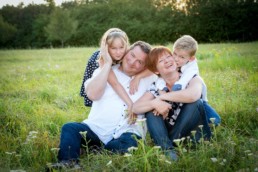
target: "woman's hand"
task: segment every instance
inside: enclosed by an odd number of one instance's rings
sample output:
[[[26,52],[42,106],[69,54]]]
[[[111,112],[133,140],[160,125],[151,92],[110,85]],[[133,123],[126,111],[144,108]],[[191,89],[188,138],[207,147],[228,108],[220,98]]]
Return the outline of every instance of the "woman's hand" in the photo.
[[[154,115],[162,115],[164,119],[168,114],[170,109],[172,109],[171,104],[170,104],[166,102],[161,100],[158,97],[156,98],[152,101],[154,108]]]

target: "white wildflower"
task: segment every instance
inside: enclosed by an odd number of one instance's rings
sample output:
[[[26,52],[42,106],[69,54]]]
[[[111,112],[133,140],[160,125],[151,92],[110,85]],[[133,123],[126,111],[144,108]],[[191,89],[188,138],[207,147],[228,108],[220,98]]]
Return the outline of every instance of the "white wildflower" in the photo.
[[[201,125],[197,126],[201,129],[203,128],[203,125]]]
[[[218,161],[217,158],[211,158],[212,162],[214,162],[214,163]]]
[[[139,150],[138,149],[137,147],[132,147],[134,146],[128,148],[129,153],[130,152],[135,150]]]
[[[124,157],[131,157],[132,155],[133,154],[126,153],[125,152]]]
[[[216,118],[210,118],[211,123],[213,123],[214,125]]]
[[[193,136],[196,134],[196,130],[192,130],[191,133]]]
[[[173,142],[176,143],[177,146],[181,145],[180,144],[181,139],[174,139]]]
[[[152,148],[157,149],[161,149],[161,146],[155,146]]]

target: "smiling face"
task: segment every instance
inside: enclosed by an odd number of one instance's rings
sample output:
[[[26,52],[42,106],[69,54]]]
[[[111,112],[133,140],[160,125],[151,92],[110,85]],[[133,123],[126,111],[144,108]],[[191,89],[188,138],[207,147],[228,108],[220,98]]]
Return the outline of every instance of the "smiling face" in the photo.
[[[177,70],[177,66],[171,54],[166,52],[165,52],[159,56],[158,59],[157,64],[156,62],[157,73],[161,75],[162,76],[164,76],[171,73],[172,72],[176,71]]]
[[[145,69],[145,63],[148,56],[140,47],[141,46],[135,46],[135,47],[128,51],[124,57],[122,63],[122,71],[127,74],[127,75],[132,76],[137,74]]]
[[[126,46],[124,42],[121,38],[118,37],[116,38],[112,41],[111,45],[108,46],[108,51],[110,55],[111,56],[113,61],[118,61],[122,59],[126,52],[127,47]]]
[[[173,53],[173,57],[178,67],[182,67],[183,66],[190,61],[191,61],[195,58],[194,56],[190,56],[190,53],[186,50],[174,49]]]

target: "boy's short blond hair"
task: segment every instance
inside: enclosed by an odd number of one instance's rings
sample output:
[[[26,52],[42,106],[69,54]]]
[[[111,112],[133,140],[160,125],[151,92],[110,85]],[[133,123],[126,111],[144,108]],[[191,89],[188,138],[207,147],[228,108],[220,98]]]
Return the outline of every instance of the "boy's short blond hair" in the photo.
[[[173,46],[173,50],[177,49],[182,50],[188,51],[190,56],[194,56],[198,49],[198,44],[197,42],[192,36],[188,35],[183,35],[183,36],[176,40],[176,41]]]

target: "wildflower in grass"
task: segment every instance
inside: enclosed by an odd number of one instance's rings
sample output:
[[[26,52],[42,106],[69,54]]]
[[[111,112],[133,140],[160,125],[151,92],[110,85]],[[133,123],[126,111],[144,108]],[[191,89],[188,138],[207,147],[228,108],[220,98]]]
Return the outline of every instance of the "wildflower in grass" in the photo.
[[[212,123],[213,125],[216,119],[214,118],[210,118],[210,120]]]
[[[139,149],[136,147],[132,147],[134,146],[128,148],[129,153],[130,152],[134,152],[132,151],[137,150]]]
[[[161,149],[161,146],[155,146],[152,148],[157,149]]]
[[[31,131],[30,130],[29,135],[34,135],[35,133],[35,135],[39,133],[36,131]]]
[[[59,148],[51,148],[51,151],[56,152],[57,152],[61,149]]]
[[[184,148],[183,147],[182,152],[186,153],[188,151]]]
[[[12,155],[12,152],[5,152],[5,154],[10,155]]]
[[[203,126],[204,125],[200,125],[198,126],[202,131]]]
[[[165,160],[166,163],[171,164],[171,161]]]
[[[218,161],[217,158],[211,158],[212,162],[214,162],[214,163]]]
[[[173,141],[178,147],[180,145],[181,139],[174,139]]]
[[[204,144],[208,145],[210,143],[207,139],[206,141],[205,139]]]
[[[253,156],[253,153],[248,153],[250,154],[246,154],[249,156]]]
[[[105,165],[108,166],[112,164],[112,160],[111,160]]]
[[[196,130],[192,130],[191,133],[194,137],[196,133]]]
[[[126,153],[125,152],[124,157],[131,157],[132,155],[133,154]]]
[[[57,64],[54,66],[57,68],[61,67]]]
[[[181,139],[182,143],[185,139],[185,137],[182,137]]]
[[[243,151],[246,153],[247,154],[251,152],[251,150],[250,150]]]

